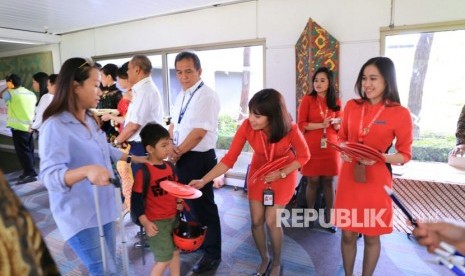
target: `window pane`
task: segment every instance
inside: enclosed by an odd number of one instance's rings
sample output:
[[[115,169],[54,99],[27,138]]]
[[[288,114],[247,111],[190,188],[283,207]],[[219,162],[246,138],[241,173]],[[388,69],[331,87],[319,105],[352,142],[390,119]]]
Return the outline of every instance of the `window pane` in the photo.
[[[455,135],[458,117],[465,102],[465,75],[462,68],[465,57],[465,30],[457,30],[455,31],[447,31],[396,35],[386,36],[385,43],[385,56],[389,57],[394,61],[397,72],[397,78],[402,105],[409,107],[415,124],[414,159],[429,161],[447,161],[447,154],[455,144]]]
[[[162,56],[160,55],[147,55],[150,60],[152,64],[152,69],[151,76],[159,91],[163,102],[165,102],[166,97],[165,92],[163,81],[163,77],[162,70],[163,70],[162,65]],[[165,110],[167,108],[164,108],[164,114],[168,114],[168,110]]]

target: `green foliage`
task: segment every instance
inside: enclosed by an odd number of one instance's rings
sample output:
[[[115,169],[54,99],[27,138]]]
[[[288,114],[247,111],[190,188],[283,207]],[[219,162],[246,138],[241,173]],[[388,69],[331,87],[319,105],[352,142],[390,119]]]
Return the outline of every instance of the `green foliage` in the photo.
[[[237,119],[232,117],[229,115],[220,115],[219,118],[219,125],[218,134],[217,149],[229,149],[230,145],[238,127]],[[248,143],[245,144],[243,151],[251,151],[250,147]]]
[[[237,125],[237,119],[232,117],[228,115],[220,115],[219,118],[219,136],[227,137],[229,136],[230,137],[234,136],[238,126]]]
[[[447,162],[448,157],[448,153],[454,148],[455,144],[455,136],[440,136],[436,134],[424,134],[419,140],[415,140],[413,144],[412,151],[412,159],[419,161],[442,162]]]
[[[412,159],[417,161],[438,162],[447,162],[448,154],[455,146],[455,136],[441,136],[436,134],[428,133],[423,135],[419,140],[414,140],[412,150]],[[235,134],[238,127],[237,123],[237,119],[227,115],[221,115],[219,118],[219,132],[217,146],[218,149],[229,149],[232,139]],[[247,143],[243,150],[244,151],[251,151],[250,147]]]

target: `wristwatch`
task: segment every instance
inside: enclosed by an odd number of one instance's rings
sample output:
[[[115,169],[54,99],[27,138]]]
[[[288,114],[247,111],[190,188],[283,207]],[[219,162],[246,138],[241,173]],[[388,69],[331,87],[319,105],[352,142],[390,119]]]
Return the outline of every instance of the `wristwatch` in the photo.
[[[283,179],[287,177],[287,174],[285,172],[281,170],[280,173],[281,178]]]

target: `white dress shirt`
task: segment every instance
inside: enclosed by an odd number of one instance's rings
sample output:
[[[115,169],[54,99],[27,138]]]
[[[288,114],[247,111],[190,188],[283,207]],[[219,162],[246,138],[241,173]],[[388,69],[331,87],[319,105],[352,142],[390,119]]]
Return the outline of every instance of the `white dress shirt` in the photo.
[[[45,93],[41,98],[37,106],[36,105],[35,116],[33,122],[31,126],[32,129],[39,130],[42,124],[43,114],[45,110],[50,104],[52,101],[54,97],[54,95],[49,93]]]
[[[220,103],[219,98],[216,92],[204,84],[200,88],[198,87],[204,82],[201,80],[185,91],[181,91],[178,95],[174,104],[172,121],[174,125],[173,133],[175,141],[178,145],[182,143],[190,132],[194,129],[198,128],[206,130],[207,132],[203,139],[191,150],[193,151],[204,152],[215,148],[218,136],[218,119],[220,108]],[[179,121],[182,110],[185,111],[180,122]]]
[[[125,121],[125,127],[130,122],[142,126],[127,140],[130,142],[141,142],[140,131],[148,122],[155,122],[164,125],[163,116],[163,105],[159,91],[150,76],[139,81],[132,87],[133,97],[132,101],[129,106]]]

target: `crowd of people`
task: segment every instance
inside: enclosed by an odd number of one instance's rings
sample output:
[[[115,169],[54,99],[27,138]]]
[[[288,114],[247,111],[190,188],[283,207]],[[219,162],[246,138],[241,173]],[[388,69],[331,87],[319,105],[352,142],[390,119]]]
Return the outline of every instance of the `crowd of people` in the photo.
[[[341,250],[345,275],[353,275],[359,234],[364,238],[363,275],[373,275],[380,253],[380,235],[392,232],[393,207],[391,200],[384,190],[384,185],[392,186],[391,164],[402,164],[411,160],[412,140],[412,122],[408,109],[400,104],[394,64],[388,57],[370,58],[361,68],[354,86],[359,98],[348,101],[343,108],[335,83],[333,71],[325,67],[317,68],[312,78],[312,90],[302,98],[298,111],[297,122],[293,121],[280,92],[271,88],[258,91],[248,102],[249,115],[238,128],[227,154],[217,163],[216,150],[220,104],[218,94],[202,80],[202,67],[199,57],[192,51],[183,51],[175,57],[175,70],[181,89],[173,105],[170,124],[166,126],[163,120],[163,106],[160,93],[151,77],[152,65],[148,56],[136,55],[119,68],[113,64],[108,64],[99,69],[92,61],[81,58],[72,58],[65,61],[58,75],[34,74],[33,89],[41,94],[38,102],[34,93],[21,86],[20,78],[13,74],[7,77],[7,89],[0,94],[8,104],[8,126],[12,129],[14,145],[23,168],[18,184],[35,181],[33,132],[39,132],[40,177],[49,193],[50,208],[61,235],[83,262],[90,275],[116,274],[116,219],[121,215],[115,204],[119,199],[110,183],[117,173],[121,175],[125,210],[133,208],[148,237],[148,242],[156,260],[151,275],[162,275],[168,268],[173,275],[180,275],[180,254],[172,240],[173,222],[183,200],[164,192],[159,182],[166,179],[180,182],[203,191],[200,198],[184,200],[190,210],[188,215],[208,229],[202,248],[204,254],[193,268],[193,272],[200,274],[214,269],[221,263],[222,243],[220,219],[213,189],[213,179],[227,172],[234,164],[247,141],[254,151],[247,178],[252,236],[261,259],[253,275],[282,275],[281,254],[284,240],[283,230],[278,219],[294,193],[299,172],[307,178],[306,199],[308,208],[314,208],[318,188],[322,187],[330,233],[341,229]],[[420,242],[433,251],[442,239],[465,251],[465,230],[459,226],[443,223],[429,224],[419,224],[414,231]],[[333,144],[359,143],[377,150],[384,161],[353,157],[337,151]],[[458,124],[456,155],[464,151],[465,107]],[[143,170],[146,166],[150,175],[150,188],[147,196],[143,195]],[[346,224],[347,220],[367,222],[373,212],[380,214],[378,223]],[[118,115],[108,113],[99,117],[92,112],[94,108],[118,110]],[[334,181],[337,175],[337,192]],[[272,243],[269,251],[267,240]],[[273,165],[281,161],[279,168]]]

